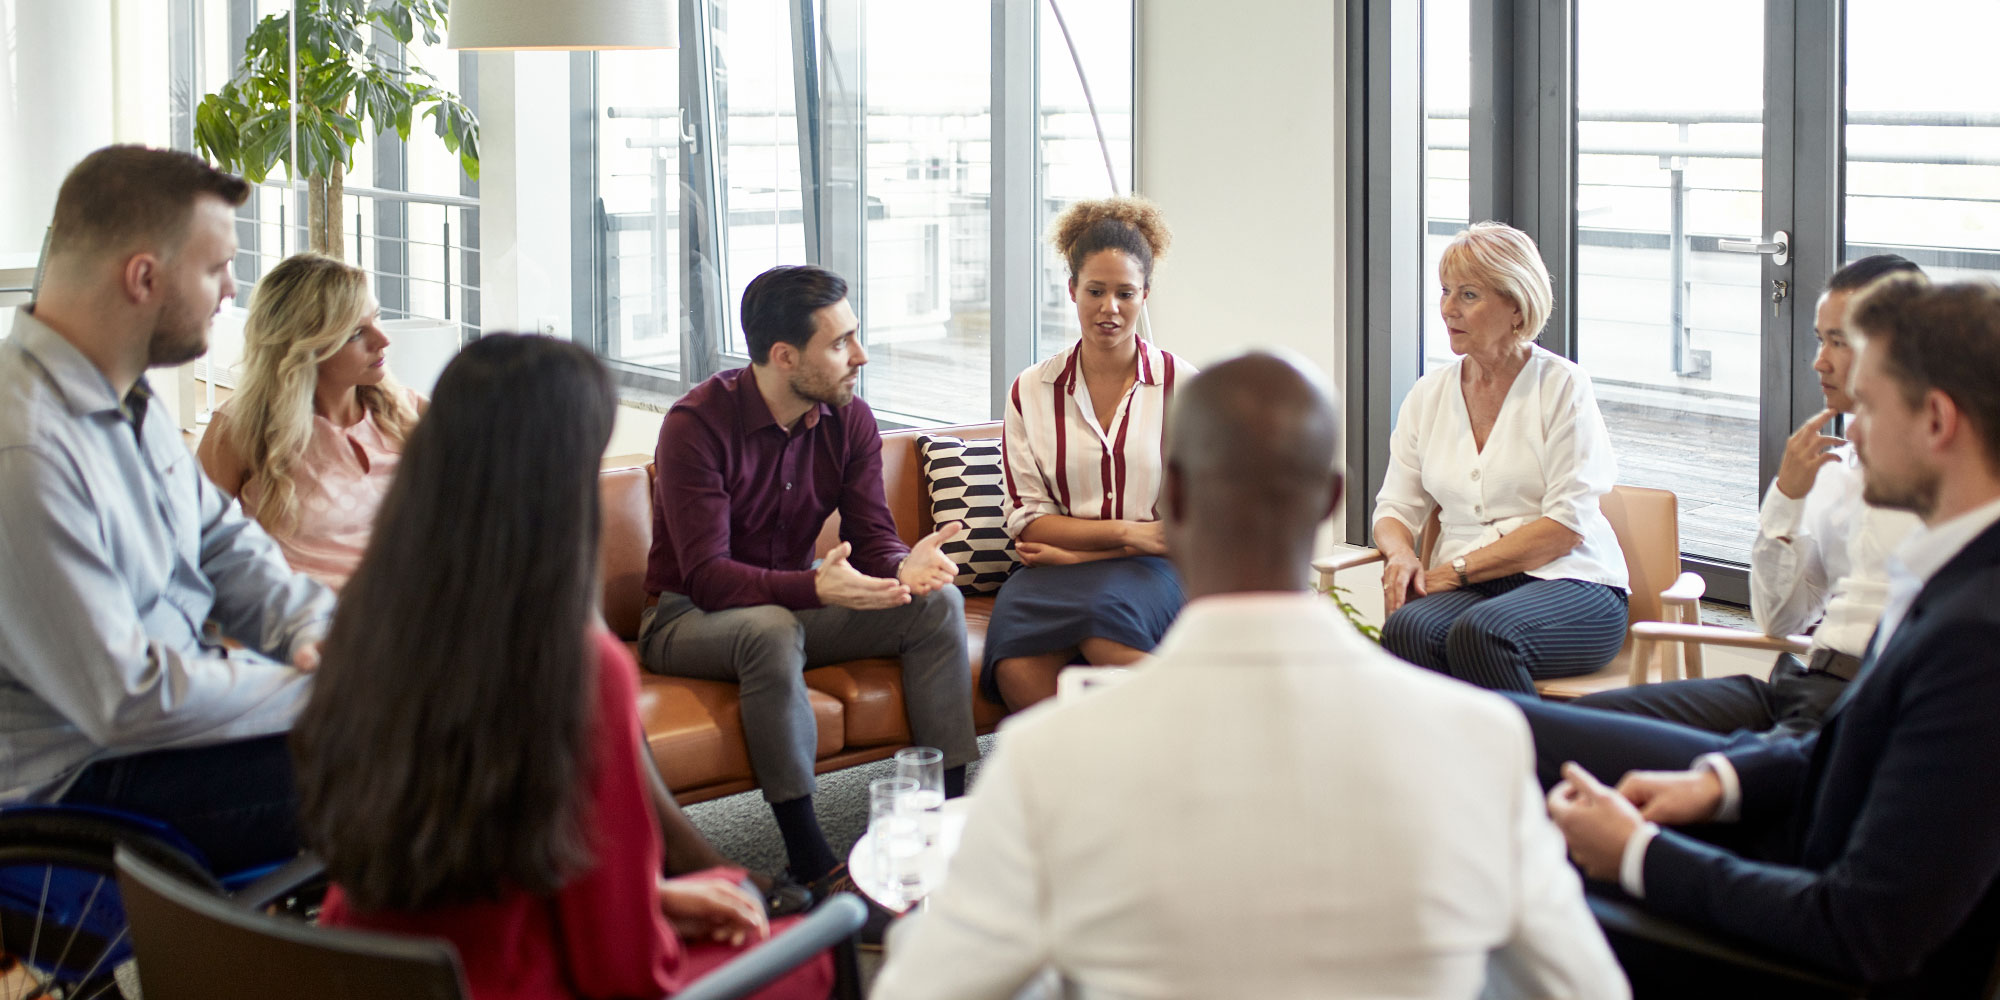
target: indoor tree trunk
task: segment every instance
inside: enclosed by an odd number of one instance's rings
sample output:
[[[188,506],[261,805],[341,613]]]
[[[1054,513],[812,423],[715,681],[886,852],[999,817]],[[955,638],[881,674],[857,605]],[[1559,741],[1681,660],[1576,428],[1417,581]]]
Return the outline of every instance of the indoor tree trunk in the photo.
[[[328,254],[342,260],[346,259],[343,221],[344,213],[344,166],[336,160],[328,177],[309,177],[307,224],[310,249]]]

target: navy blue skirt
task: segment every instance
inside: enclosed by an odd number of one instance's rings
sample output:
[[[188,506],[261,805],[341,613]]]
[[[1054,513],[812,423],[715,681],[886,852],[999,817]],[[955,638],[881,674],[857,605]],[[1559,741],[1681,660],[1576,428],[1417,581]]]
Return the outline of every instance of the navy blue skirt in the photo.
[[[1186,600],[1175,568],[1165,557],[1136,556],[1069,565],[1020,568],[1008,578],[996,597],[984,648],[984,666],[980,678],[981,693],[996,703],[1001,701],[992,667],[998,660],[1075,648],[1087,638],[1101,638],[1149,652],[1170,627]]]

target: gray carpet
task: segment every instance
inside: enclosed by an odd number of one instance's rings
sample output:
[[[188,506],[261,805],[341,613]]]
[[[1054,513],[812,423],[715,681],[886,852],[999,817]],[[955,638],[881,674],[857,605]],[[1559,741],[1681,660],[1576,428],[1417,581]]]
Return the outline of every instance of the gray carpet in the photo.
[[[775,873],[785,868],[785,852],[775,821],[760,791],[752,791],[686,806],[684,812],[724,856],[754,872]],[[893,776],[894,764],[890,759],[818,776],[813,805],[828,841],[837,856],[844,859],[866,828],[868,804],[868,783],[877,778]],[[995,736],[989,735],[978,739],[982,755],[992,753]],[[968,767],[968,784],[977,775],[978,762]]]

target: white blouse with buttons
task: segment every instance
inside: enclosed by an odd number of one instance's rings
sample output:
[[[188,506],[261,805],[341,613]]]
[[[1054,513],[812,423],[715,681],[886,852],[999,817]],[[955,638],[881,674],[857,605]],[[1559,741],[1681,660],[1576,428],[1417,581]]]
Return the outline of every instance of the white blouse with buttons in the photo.
[[[1617,479],[1615,456],[1588,377],[1578,365],[1535,345],[1530,358],[1509,388],[1483,450],[1476,445],[1461,386],[1464,358],[1422,377],[1404,400],[1392,434],[1389,465],[1371,521],[1397,520],[1418,537],[1434,508],[1440,511],[1440,535],[1429,566],[1445,565],[1545,516],[1583,536],[1576,549],[1526,573],[1540,579],[1576,579],[1629,589],[1629,578],[1621,549],[1598,504]]]

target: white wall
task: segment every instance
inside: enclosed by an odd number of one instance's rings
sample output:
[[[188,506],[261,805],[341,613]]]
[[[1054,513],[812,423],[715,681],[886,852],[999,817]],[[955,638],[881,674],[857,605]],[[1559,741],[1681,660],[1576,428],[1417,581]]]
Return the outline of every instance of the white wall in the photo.
[[[0,56],[6,58],[0,77],[11,76],[11,88],[0,93],[7,106],[0,113],[0,253],[39,252],[62,177],[85,154],[114,140],[114,92],[115,68],[111,0],[10,0],[15,32]]]
[[[1170,255],[1158,269],[1149,305],[1151,328],[1160,344],[1200,365],[1250,348],[1285,348],[1304,356],[1345,392],[1344,133],[1344,0],[1238,0],[1223,7],[1197,0],[1160,0],[1140,5],[1138,52],[1138,190],[1160,204],[1175,235]]]
[[[1158,341],[1198,364],[1251,347],[1283,347],[1298,351],[1338,381],[1344,370],[1342,279],[1343,5],[1339,0],[1240,0],[1220,8],[1195,0],[1143,3],[1139,14],[1138,189],[1161,205],[1174,234],[1173,250],[1159,269],[1149,309]]]
[[[561,52],[482,52],[479,56],[479,92],[481,131],[481,317],[484,330],[540,332],[569,336],[571,300],[569,109],[569,54]]]

